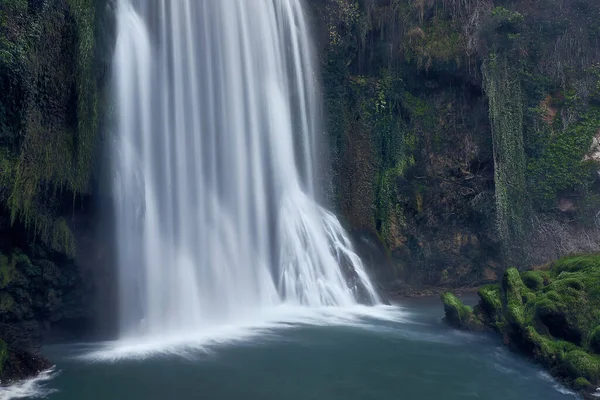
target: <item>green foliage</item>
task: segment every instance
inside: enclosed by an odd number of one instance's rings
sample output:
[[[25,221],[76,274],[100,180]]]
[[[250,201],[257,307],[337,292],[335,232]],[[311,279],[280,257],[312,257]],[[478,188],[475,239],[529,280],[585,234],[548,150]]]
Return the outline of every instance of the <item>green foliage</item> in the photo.
[[[15,250],[10,257],[10,258],[0,253],[0,289],[4,289],[10,285],[17,276],[18,272],[17,267],[27,267],[31,265],[29,258],[19,250]]]
[[[403,84],[402,80],[385,69],[380,79],[375,82],[374,89],[375,102],[373,104],[369,99],[363,104],[364,114],[372,116],[369,124],[375,132],[374,138],[379,168],[376,190],[377,204],[375,215],[378,229],[388,243],[393,228],[392,221],[401,226],[403,225],[402,211],[397,203],[396,180],[403,175],[404,171],[415,162],[413,155],[416,144],[415,135],[407,129],[406,125],[398,111],[400,104],[405,105],[406,94],[403,90]]]
[[[464,55],[462,51],[464,46],[460,26],[452,21],[439,16],[435,16],[422,27],[416,27],[408,32],[405,47],[405,56],[409,62],[416,61],[417,65],[427,70],[431,68],[434,63],[441,64],[453,62],[459,66]]]
[[[2,257],[1,262],[7,263],[11,271],[11,279],[6,285],[0,288],[0,320],[5,324],[17,324],[27,321],[35,320],[42,321],[56,321],[63,318],[80,318],[86,311],[82,305],[85,288],[81,279],[80,272],[73,264],[68,263],[58,266],[51,261],[36,259],[32,261],[19,250],[15,250],[10,257]],[[6,265],[0,265],[0,271],[4,270]]]
[[[592,139],[597,132],[600,125],[600,110],[592,105],[589,110],[575,122],[570,124],[564,129],[558,129],[557,133],[547,135],[546,140],[542,147],[541,154],[530,161],[528,168],[528,175],[529,185],[535,197],[538,207],[545,209],[549,209],[555,206],[557,196],[566,192],[589,187],[594,181],[594,162],[584,160],[585,154],[589,151]]]
[[[507,260],[515,259],[515,250],[521,246],[526,235],[524,224],[528,209],[525,178],[526,164],[523,137],[523,95],[517,71],[507,55],[491,53],[483,68],[485,90],[489,100],[489,112],[492,129],[494,160],[494,174],[495,178],[497,231],[503,242]]]

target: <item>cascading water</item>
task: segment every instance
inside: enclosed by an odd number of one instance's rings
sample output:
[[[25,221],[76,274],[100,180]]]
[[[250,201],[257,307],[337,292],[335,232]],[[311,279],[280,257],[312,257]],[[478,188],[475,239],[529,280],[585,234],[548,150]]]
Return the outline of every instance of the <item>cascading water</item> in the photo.
[[[116,165],[115,191],[120,280],[122,336],[165,336],[229,322],[283,303],[314,307],[329,306],[352,306],[359,301],[375,304],[379,299],[337,218],[315,202],[314,171],[318,113],[310,41],[300,0],[121,0],[118,12],[118,39],[115,59],[118,130],[114,156]]]

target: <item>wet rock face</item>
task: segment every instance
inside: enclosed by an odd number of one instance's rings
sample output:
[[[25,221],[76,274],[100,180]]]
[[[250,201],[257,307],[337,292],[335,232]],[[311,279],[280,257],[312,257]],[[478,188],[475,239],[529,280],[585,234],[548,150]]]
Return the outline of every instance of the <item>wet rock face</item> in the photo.
[[[352,228],[368,231],[380,237],[395,267],[396,279],[417,286],[465,287],[495,281],[507,265],[543,264],[567,254],[599,251],[597,231],[587,229],[585,222],[593,219],[598,209],[597,189],[600,146],[596,61],[600,52],[596,22],[600,14],[597,0],[516,2],[500,1],[453,2],[396,0],[314,0],[306,2],[315,23],[314,35],[320,55],[327,134],[331,149],[332,199],[339,212]],[[497,212],[504,207],[510,212],[510,228],[517,232],[521,222],[530,236],[511,245],[508,236],[498,238]],[[515,177],[523,175],[524,196],[499,208],[495,201],[512,188]],[[507,57],[510,74],[503,74],[504,68],[489,68],[484,80],[481,66],[497,56]],[[502,142],[510,146],[504,153],[494,146],[493,129],[498,135],[508,125],[515,136]],[[511,183],[505,186],[497,172],[523,164],[519,174],[510,173]],[[525,150],[526,162],[498,164]],[[502,87],[515,88],[506,98],[496,96]],[[499,119],[490,118],[490,104],[497,104]],[[488,78],[497,83],[491,86],[484,82]],[[504,245],[511,251],[499,251]]]
[[[563,258],[548,266],[547,270],[539,270],[522,273],[513,268],[506,271],[501,284],[485,286],[479,290],[480,302],[471,312],[452,294],[444,294],[443,299],[447,322],[452,326],[460,329],[473,330],[473,326],[481,326],[485,329],[500,333],[507,345],[541,363],[556,377],[569,386],[588,396],[588,391],[600,383],[600,255],[590,255]]]

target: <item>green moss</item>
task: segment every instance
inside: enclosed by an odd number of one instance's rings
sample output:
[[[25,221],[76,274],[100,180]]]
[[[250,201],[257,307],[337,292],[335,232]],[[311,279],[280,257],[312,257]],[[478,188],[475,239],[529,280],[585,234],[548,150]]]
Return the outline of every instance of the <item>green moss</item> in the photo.
[[[597,358],[581,350],[575,350],[567,353],[563,361],[563,365],[566,371],[570,376],[583,377],[593,382],[597,382],[600,372],[600,360]]]
[[[544,284],[544,278],[541,272],[537,271],[528,271],[522,274],[522,280],[525,285],[530,289],[534,291],[543,288]]]
[[[574,380],[574,387],[579,390],[582,390],[587,388],[591,386],[591,384],[586,378],[580,377]]]
[[[593,270],[600,268],[600,257],[597,255],[581,255],[579,256],[575,256],[565,257],[555,262],[552,269],[553,274],[557,276],[564,272],[575,272]]]
[[[564,292],[569,289],[573,289],[576,291],[580,291],[584,289],[584,285],[582,281],[578,279],[574,278],[563,278],[561,273],[558,280],[553,283],[552,286],[555,290],[560,290]]]
[[[525,314],[522,294],[525,293],[526,288],[517,269],[513,268],[509,268],[505,273],[503,280],[502,292],[504,296],[505,307],[507,318],[509,322],[521,327],[525,326]]]
[[[444,305],[445,315],[446,321],[452,326],[459,328],[467,328],[473,317],[473,311],[471,307],[465,305],[452,293],[447,292],[442,294],[441,298]]]
[[[493,320],[497,320],[501,316],[502,310],[502,305],[500,297],[500,288],[496,285],[487,285],[479,289],[478,294],[481,300],[480,304],[485,313]]]
[[[548,271],[532,271],[521,274],[512,267],[505,272],[500,288],[496,285],[484,287],[480,291],[481,300],[475,311],[497,308],[497,294],[499,289],[502,308],[499,318],[489,318],[489,314],[476,312],[473,318],[478,318],[489,327],[500,332],[514,348],[525,352],[546,366],[552,374],[561,377],[574,386],[577,378],[584,378],[593,384],[597,383],[600,377],[600,325],[600,294],[598,288],[600,284],[600,255],[566,257],[555,262]]]
[[[572,343],[562,340],[556,340],[540,334],[537,331],[533,326],[529,326],[527,330],[528,338],[529,341],[534,344],[534,357],[552,369],[560,364],[566,353],[579,349],[577,346]]]
[[[559,313],[559,308],[560,302],[556,300],[551,300],[548,296],[544,296],[539,299],[536,304],[535,307],[536,316],[541,317],[547,315],[553,315]]]

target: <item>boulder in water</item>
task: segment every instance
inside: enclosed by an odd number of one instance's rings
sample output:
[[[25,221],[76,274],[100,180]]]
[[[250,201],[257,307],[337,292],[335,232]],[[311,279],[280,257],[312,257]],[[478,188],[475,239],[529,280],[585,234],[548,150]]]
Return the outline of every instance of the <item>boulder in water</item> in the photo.
[[[472,308],[463,304],[454,294],[448,292],[441,295],[441,298],[444,304],[445,316],[445,321],[452,326],[459,329],[474,330],[478,330],[480,324],[477,323],[477,320],[474,316]]]

